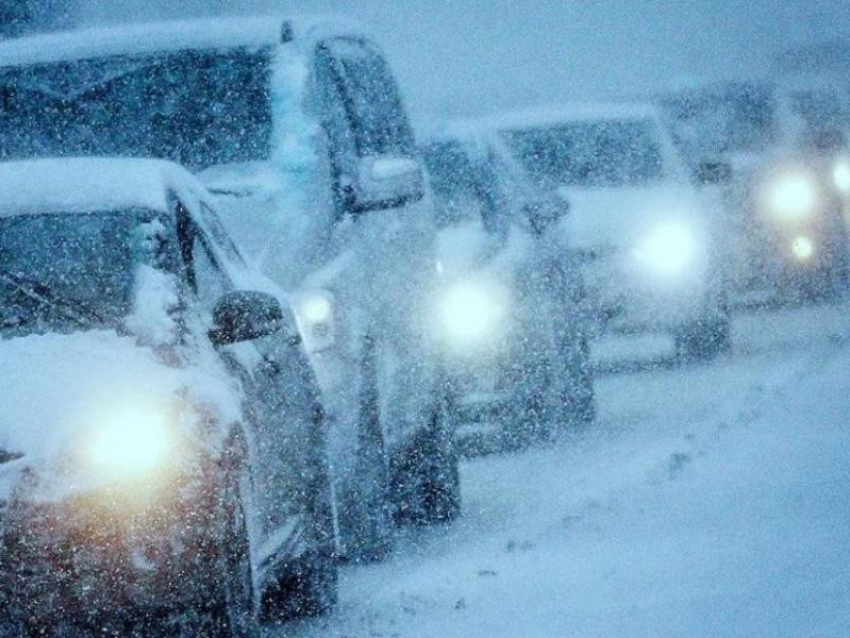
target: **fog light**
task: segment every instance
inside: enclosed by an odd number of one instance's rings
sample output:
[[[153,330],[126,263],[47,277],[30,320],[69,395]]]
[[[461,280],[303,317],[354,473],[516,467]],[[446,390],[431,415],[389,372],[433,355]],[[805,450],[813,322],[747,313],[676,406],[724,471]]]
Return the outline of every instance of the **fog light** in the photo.
[[[812,257],[814,250],[813,242],[807,237],[801,236],[794,239],[792,243],[792,250],[797,259],[801,261],[807,261]]]

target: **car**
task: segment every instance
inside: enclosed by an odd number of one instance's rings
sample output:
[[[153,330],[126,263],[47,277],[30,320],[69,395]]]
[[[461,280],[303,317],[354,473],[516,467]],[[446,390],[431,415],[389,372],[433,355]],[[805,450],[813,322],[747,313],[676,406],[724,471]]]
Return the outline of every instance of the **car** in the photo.
[[[650,104],[615,103],[571,105],[522,111],[492,118],[488,126],[497,131],[506,160],[514,163],[539,189],[550,192],[569,202],[570,212],[560,225],[573,250],[585,254],[584,280],[602,332],[619,334],[660,333],[671,336],[680,359],[711,358],[731,348],[722,243],[715,204],[690,183],[686,168],[662,123],[659,111]]]
[[[779,83],[746,81],[703,85],[672,93],[661,100],[674,136],[693,168],[696,181],[719,183],[724,191],[732,275],[736,302],[744,305],[784,302],[830,297],[845,290],[850,277],[848,230],[850,193],[850,152],[847,135],[850,130],[850,110],[845,99],[834,87],[803,76],[795,80],[787,79]]]
[[[437,126],[423,145],[423,154],[435,197],[441,231],[438,246],[444,287],[437,321],[446,350],[446,367],[453,384],[453,402],[460,438],[479,438],[478,445],[486,447],[493,436],[502,447],[517,447],[593,421],[595,417],[594,383],[590,368],[588,338],[592,331],[579,264],[556,225],[569,209],[563,200],[541,191],[501,159],[492,130],[477,127],[475,121],[459,121]]]
[[[189,167],[214,194],[224,224],[248,258],[291,295],[306,348],[320,384],[332,431],[330,445],[335,492],[338,496],[341,553],[352,560],[378,559],[391,549],[395,523],[448,521],[460,512],[460,484],[439,349],[425,339],[432,291],[436,285],[433,206],[401,95],[385,55],[363,27],[337,18],[283,18],[268,17],[182,20],[37,36],[0,43],[0,156],[12,158],[71,153],[163,157]]]
[[[337,569],[331,485],[327,463],[327,429],[318,388],[290,308],[275,285],[248,265],[223,231],[212,196],[182,167],[156,159],[61,158],[0,163],[0,363],[4,370],[0,384],[0,635],[70,635],[73,628],[105,634],[251,636],[258,622],[327,610],[335,604]]]

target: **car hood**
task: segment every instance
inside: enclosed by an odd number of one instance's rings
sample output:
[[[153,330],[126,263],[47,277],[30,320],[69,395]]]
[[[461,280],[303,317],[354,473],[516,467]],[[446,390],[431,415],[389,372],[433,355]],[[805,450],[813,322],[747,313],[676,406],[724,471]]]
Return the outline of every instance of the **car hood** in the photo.
[[[591,189],[564,187],[558,188],[558,194],[570,204],[570,213],[560,222],[567,234],[569,245],[576,249],[602,252],[613,249],[621,249],[633,246],[640,238],[659,224],[674,222],[685,224],[699,234],[705,233],[705,216],[702,203],[691,188],[686,186],[664,185],[642,188],[595,188]]]
[[[192,405],[192,414],[212,415],[203,423],[217,423],[216,430],[238,418],[240,409],[238,394],[221,366],[212,360],[193,364],[182,362],[167,364],[152,350],[138,345],[135,338],[108,331],[91,331],[71,334],[47,334],[0,340],[0,448],[8,462],[0,464],[0,500],[7,499],[22,474],[35,478],[32,496],[34,500],[57,500],[76,492],[97,489],[99,481],[87,475],[80,458],[97,425],[132,410],[144,418],[145,410],[169,409],[178,402],[184,406]],[[200,427],[201,418],[194,418],[195,424],[184,420],[176,428]],[[216,436],[204,438],[206,445],[215,445]]]

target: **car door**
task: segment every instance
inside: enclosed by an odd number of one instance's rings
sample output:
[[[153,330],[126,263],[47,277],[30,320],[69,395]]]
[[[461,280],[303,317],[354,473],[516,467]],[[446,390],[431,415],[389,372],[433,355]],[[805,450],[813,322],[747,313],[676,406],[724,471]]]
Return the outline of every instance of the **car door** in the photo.
[[[275,334],[251,341],[219,346],[217,351],[231,371],[240,380],[245,396],[244,409],[250,454],[250,519],[256,542],[252,554],[260,576],[281,559],[308,549],[316,531],[309,515],[314,508],[315,490],[320,481],[315,475],[321,468],[321,443],[315,431],[321,428],[321,412],[308,369],[297,345],[285,330]],[[218,299],[235,288],[223,265],[227,255],[192,217],[182,205],[178,203],[178,226],[189,286],[195,293],[205,325],[212,325],[212,314]]]

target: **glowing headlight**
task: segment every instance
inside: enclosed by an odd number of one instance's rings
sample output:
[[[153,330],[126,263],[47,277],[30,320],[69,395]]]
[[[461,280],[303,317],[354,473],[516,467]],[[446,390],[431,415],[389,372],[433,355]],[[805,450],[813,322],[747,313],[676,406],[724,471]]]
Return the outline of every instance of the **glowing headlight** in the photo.
[[[164,466],[174,450],[174,430],[167,411],[152,409],[129,405],[101,418],[94,429],[88,449],[87,459],[92,469],[114,478],[129,479],[150,475]]]
[[[786,221],[797,221],[807,218],[814,212],[818,204],[818,197],[816,183],[812,177],[804,173],[787,175],[776,182],[771,186],[767,196],[769,209],[773,214]]]
[[[693,264],[698,248],[696,238],[689,228],[677,222],[669,222],[653,230],[639,243],[634,252],[636,259],[648,269],[657,275],[664,277],[678,276]]]
[[[844,193],[850,193],[850,161],[842,160],[835,165],[833,172],[833,180],[836,187]]]
[[[301,304],[300,313],[305,322],[313,324],[325,323],[331,318],[332,310],[331,302],[325,296],[319,295],[315,295],[308,298]]]
[[[483,343],[489,338],[495,336],[504,317],[507,301],[505,292],[496,286],[489,286],[483,283],[461,282],[450,289],[442,300],[441,314],[440,319],[447,338],[456,345],[464,346]]]
[[[812,240],[804,236],[799,236],[794,239],[791,246],[794,254],[800,261],[808,261],[812,256],[814,252],[814,246]]]
[[[308,352],[314,352],[331,346],[334,341],[334,307],[332,295],[324,291],[314,291],[302,297],[296,304],[296,317]]]

